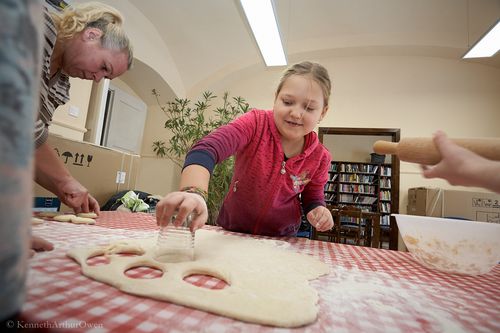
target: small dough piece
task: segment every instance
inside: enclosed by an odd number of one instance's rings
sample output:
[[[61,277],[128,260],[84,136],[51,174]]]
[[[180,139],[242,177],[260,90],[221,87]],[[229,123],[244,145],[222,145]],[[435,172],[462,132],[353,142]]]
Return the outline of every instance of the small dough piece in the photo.
[[[68,222],[76,224],[95,224],[96,222],[94,219],[82,217],[79,217],[75,215],[71,214],[66,214],[62,215],[54,216],[53,220],[60,222]]]
[[[36,225],[43,224],[44,222],[44,220],[36,217],[32,217],[31,222],[32,225]]]
[[[75,224],[94,224],[97,222],[93,219],[84,217],[81,217],[75,216],[71,218],[71,222]]]
[[[98,215],[97,214],[93,212],[88,212],[90,213],[78,213],[77,215],[78,217],[94,219],[98,217]]]
[[[54,221],[63,222],[72,222],[70,221],[74,218],[76,218],[76,216],[72,214],[65,214],[61,215],[58,215],[54,217],[53,218]]]
[[[37,212],[37,216],[43,218],[52,218],[56,216],[61,215],[60,212],[47,211],[43,211],[38,213]]]

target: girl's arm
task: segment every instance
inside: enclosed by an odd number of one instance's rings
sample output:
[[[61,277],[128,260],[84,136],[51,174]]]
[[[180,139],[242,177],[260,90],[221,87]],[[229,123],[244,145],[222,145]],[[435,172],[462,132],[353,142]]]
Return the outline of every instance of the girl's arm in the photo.
[[[210,176],[210,172],[203,166],[193,164],[184,168],[181,175],[180,186],[181,191],[172,192],[159,201],[156,207],[156,216],[158,225],[166,225],[173,215],[177,215],[174,224],[179,226],[189,214],[193,213],[193,218],[191,224],[191,231],[201,228],[206,222],[208,218],[208,212],[206,203],[204,197],[196,192],[207,193]],[[181,190],[186,188],[186,191]]]
[[[193,213],[193,217],[191,225],[191,230],[193,231],[202,227],[206,222],[208,218],[208,213],[206,200],[211,173],[216,164],[230,156],[243,147],[252,139],[256,124],[256,112],[250,112],[241,116],[229,124],[221,127],[199,141],[194,145],[186,157],[185,166],[181,174],[180,186],[180,190],[175,192],[170,193],[157,203],[156,209],[157,225],[166,225],[172,216],[176,214],[175,225],[180,225],[189,214]]]

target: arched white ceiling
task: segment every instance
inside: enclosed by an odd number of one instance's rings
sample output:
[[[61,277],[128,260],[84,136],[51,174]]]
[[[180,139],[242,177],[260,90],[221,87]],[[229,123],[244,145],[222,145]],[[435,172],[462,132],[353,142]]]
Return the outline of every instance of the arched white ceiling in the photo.
[[[500,0],[274,0],[286,52],[291,61],[302,54],[325,56],[396,55],[445,57],[459,59],[466,51],[500,16]],[[176,95],[181,95],[208,82],[251,68],[265,70],[264,64],[237,0],[105,0],[118,8],[124,7],[123,2],[128,2],[139,11],[137,15],[150,22],[144,31],[140,31],[141,27],[134,23],[134,39],[143,39],[136,47],[138,54],[143,46],[144,40],[161,42],[160,50],[167,50],[165,54],[144,55],[140,60],[151,69],[158,72]],[[500,53],[490,59],[468,60],[500,68]],[[127,6],[126,21],[136,23],[137,18],[130,18],[131,12]],[[157,31],[153,40],[150,27]],[[149,81],[145,76],[141,82]],[[141,76],[139,70],[135,75]]]

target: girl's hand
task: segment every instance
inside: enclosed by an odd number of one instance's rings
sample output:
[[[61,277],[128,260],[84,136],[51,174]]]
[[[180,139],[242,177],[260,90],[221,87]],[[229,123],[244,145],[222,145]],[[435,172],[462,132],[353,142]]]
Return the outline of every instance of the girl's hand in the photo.
[[[200,195],[194,193],[182,192],[172,192],[159,201],[156,206],[156,214],[157,224],[160,226],[168,224],[172,216],[176,215],[173,225],[180,226],[189,214],[193,213],[190,228],[192,232],[202,227],[206,222],[208,218],[208,212],[206,203]]]
[[[312,210],[307,214],[307,219],[311,225],[319,231],[326,231],[332,229],[334,224],[332,215],[330,211],[326,207],[322,206],[318,206]]]

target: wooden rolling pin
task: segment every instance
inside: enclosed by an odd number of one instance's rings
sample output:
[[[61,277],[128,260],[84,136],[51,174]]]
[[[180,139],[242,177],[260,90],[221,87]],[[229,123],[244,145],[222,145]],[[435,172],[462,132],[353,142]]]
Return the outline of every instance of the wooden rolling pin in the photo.
[[[388,154],[397,155],[400,160],[415,163],[426,165],[432,165],[436,164],[441,160],[441,156],[436,146],[431,138],[403,138],[398,142],[376,141],[373,146],[374,152],[380,154]],[[492,138],[472,138],[470,139],[450,139],[455,143],[476,153],[486,158],[493,160],[500,160],[500,139]]]

